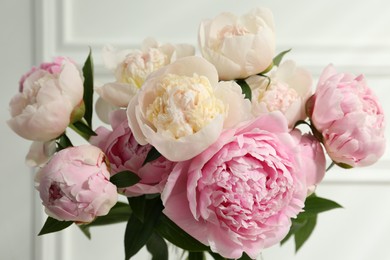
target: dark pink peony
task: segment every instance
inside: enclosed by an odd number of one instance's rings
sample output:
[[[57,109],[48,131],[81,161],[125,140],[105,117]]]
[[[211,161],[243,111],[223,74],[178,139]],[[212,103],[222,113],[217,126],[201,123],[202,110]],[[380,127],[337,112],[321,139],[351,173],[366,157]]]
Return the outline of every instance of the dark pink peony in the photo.
[[[117,110],[112,113],[110,118],[111,120],[112,131],[109,130],[103,127],[99,127],[96,131],[98,135],[95,137],[91,138],[91,142],[101,148],[106,154],[111,166],[111,175],[127,170],[137,174],[141,179],[139,183],[130,187],[119,190],[127,196],[139,196],[145,194],[161,193],[167,179],[174,165],[174,163],[161,156],[157,159],[142,166],[143,163],[148,153],[152,147],[151,145],[142,145],[138,144],[129,128],[125,110]]]

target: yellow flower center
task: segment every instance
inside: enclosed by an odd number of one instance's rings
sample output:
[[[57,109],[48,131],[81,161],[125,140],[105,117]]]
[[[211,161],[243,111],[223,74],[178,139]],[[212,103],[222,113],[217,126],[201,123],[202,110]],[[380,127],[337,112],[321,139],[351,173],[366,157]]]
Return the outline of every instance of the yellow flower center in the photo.
[[[153,102],[148,107],[146,113],[147,118],[154,126],[157,130],[177,139],[193,134],[199,131],[217,116],[221,114],[225,114],[225,107],[222,101],[215,97],[213,89],[209,81],[206,77],[195,74],[191,77],[168,74],[163,79],[157,86],[156,91],[156,97]]]

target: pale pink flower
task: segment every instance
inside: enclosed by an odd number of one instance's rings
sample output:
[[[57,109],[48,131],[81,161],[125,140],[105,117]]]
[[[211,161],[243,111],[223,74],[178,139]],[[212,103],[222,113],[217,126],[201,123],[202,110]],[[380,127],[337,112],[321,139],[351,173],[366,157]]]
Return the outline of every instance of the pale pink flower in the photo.
[[[39,167],[45,165],[56,151],[56,142],[55,140],[45,141],[47,142],[34,141],[31,145],[28,154],[26,155],[26,159],[25,161],[28,166],[33,167]]]
[[[215,65],[218,71],[220,80],[229,80],[241,78],[245,78],[251,75],[257,74],[265,70],[272,64],[272,60],[275,54],[275,41],[273,16],[270,10],[265,8],[257,8],[244,15],[238,17],[232,13],[222,13],[212,19],[202,21],[200,25],[198,37],[201,55]]]
[[[111,125],[113,130],[111,131],[103,127],[96,129],[97,136],[91,137],[90,142],[102,149],[110,163],[111,171],[111,176],[122,171],[130,171],[136,174],[140,177],[140,181],[135,185],[122,189],[118,189],[128,197],[149,194],[161,193],[161,192],[174,165],[174,163],[161,156],[157,159],[143,165],[147,155],[151,149],[151,145],[141,145],[137,143],[128,125],[126,114],[125,110],[117,110],[111,114]]]
[[[291,224],[291,218],[295,218],[298,213],[302,211],[307,193],[307,180],[316,178],[307,175],[317,175],[317,169],[304,166],[298,157],[303,155],[314,164],[314,158],[302,148],[296,131],[291,135],[285,118],[279,111],[258,117],[236,129],[228,129],[223,132],[216,142],[199,155],[190,160],[178,163],[174,168],[168,179],[166,186],[162,194],[162,200],[165,207],[164,212],[168,217],[189,234],[204,244],[210,246],[212,251],[220,254],[224,257],[238,259],[244,251],[254,260],[263,249],[279,243],[289,231]]]
[[[302,171],[306,174],[307,196],[311,195],[315,190],[317,185],[321,182],[325,175],[326,169],[326,160],[324,150],[321,144],[314,136],[310,134],[306,134],[302,135],[300,131],[296,129],[291,132],[296,139],[299,144],[296,152],[297,154],[297,159],[300,163],[302,167]]]
[[[256,116],[274,111],[281,111],[286,117],[289,123],[291,129],[298,120],[303,120],[307,117],[305,113],[305,103],[311,94],[312,78],[309,72],[303,68],[296,66],[295,62],[291,60],[288,60],[279,65],[276,70],[271,71],[268,78],[261,76],[252,76],[245,80],[252,89],[252,113]]]
[[[385,125],[383,109],[378,99],[370,88],[369,88],[363,75],[356,76],[346,73],[337,73],[333,66],[329,65],[323,72],[320,77],[315,94],[310,99],[307,104],[308,112],[310,118],[315,127],[322,135],[323,142],[327,152],[334,162],[344,167],[367,166],[373,164],[383,155],[386,143],[384,135]]]
[[[141,49],[129,50],[117,50],[110,46],[106,46],[103,50],[103,57],[106,67],[114,71],[115,81],[103,85],[103,86],[96,88],[96,92],[107,102],[112,105],[119,107],[126,107],[131,99],[139,90],[147,77],[153,72],[159,69],[181,57],[190,56],[194,55],[195,51],[193,46],[186,44],[180,44],[176,45],[170,44],[160,44],[155,40],[151,38],[144,39]]]
[[[45,69],[37,69],[26,77],[23,82],[23,87],[20,93],[16,94],[10,101],[10,110],[11,118],[7,122],[12,130],[22,137],[31,140],[44,142],[55,138],[62,134],[71,121],[72,111],[77,107],[82,105],[83,93],[83,79],[77,67],[71,62],[66,59],[62,59],[61,67],[58,62],[51,65],[43,66]]]
[[[142,88],[130,102],[127,110],[130,127],[138,143],[142,145],[149,143],[157,149],[163,156],[172,161],[180,161],[190,159],[204,150],[218,138],[223,128],[229,128],[251,117],[249,100],[245,99],[238,84],[233,81],[227,82],[218,82],[218,75],[214,66],[202,57],[190,56],[178,60],[151,74],[145,82]]]
[[[89,145],[84,145],[76,147],[70,147],[60,151],[54,155],[47,165],[44,166],[37,174],[36,178],[37,186],[42,202],[45,207],[45,212],[50,216],[58,220],[71,221],[86,223],[93,221],[98,216],[106,215],[112,207],[116,204],[118,195],[117,196],[116,186],[109,181],[110,175],[105,160],[105,155],[99,148]]]

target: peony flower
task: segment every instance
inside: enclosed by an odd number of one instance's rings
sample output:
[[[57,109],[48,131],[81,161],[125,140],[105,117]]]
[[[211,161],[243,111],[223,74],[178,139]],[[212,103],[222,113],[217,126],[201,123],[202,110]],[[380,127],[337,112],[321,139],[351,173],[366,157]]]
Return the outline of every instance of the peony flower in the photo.
[[[234,82],[218,82],[218,76],[214,66],[201,57],[192,56],[183,58],[155,72],[146,80],[141,90],[130,102],[127,110],[130,127],[138,143],[142,145],[149,143],[153,146],[167,159],[173,161],[180,161],[190,159],[204,150],[218,138],[223,128],[231,127],[240,122],[250,117],[250,101],[245,99],[238,84]]]
[[[131,99],[139,90],[149,74],[159,69],[181,57],[190,56],[194,55],[195,51],[193,46],[185,44],[177,45],[168,44],[160,45],[153,39],[149,38],[144,40],[141,50],[126,50],[118,51],[113,48],[108,46],[103,49],[103,59],[107,67],[115,71],[115,82],[108,83],[96,89],[97,93],[108,103],[118,107],[126,107]]]
[[[280,65],[276,70],[271,72],[269,78],[261,76],[251,76],[246,81],[252,90],[252,113],[256,116],[274,111],[281,111],[286,117],[289,123],[291,129],[298,120],[303,120],[307,117],[305,113],[305,104],[311,93],[312,78],[309,72],[301,67],[297,67],[294,61],[288,60]]]
[[[169,161],[162,156],[155,160],[143,165],[144,162],[148,153],[152,149],[151,145],[139,145],[135,139],[128,125],[126,114],[125,110],[117,110],[111,114],[111,124],[113,131],[111,131],[103,127],[100,127],[96,130],[97,136],[91,138],[90,142],[103,150],[109,160],[111,168],[111,175],[114,175],[119,172],[127,170],[136,174],[140,177],[140,181],[135,185],[119,190],[123,193],[128,197],[137,196],[149,194],[161,193],[169,174],[174,166],[174,163]]]
[[[299,144],[297,151],[297,158],[300,162],[302,167],[302,172],[306,174],[307,196],[311,195],[315,190],[317,185],[321,182],[325,175],[326,171],[326,160],[325,156],[324,151],[321,144],[313,135],[309,134],[303,134],[298,130],[296,129],[291,132],[296,139]]]
[[[177,163],[169,177],[162,195],[162,200],[165,207],[164,212],[168,217],[189,234],[204,244],[210,246],[212,251],[218,253],[227,258],[239,259],[244,251],[254,260],[264,248],[269,247],[281,241],[289,231],[291,224],[291,218],[295,218],[302,210],[307,193],[307,180],[316,178],[307,176],[317,174],[317,169],[304,166],[298,157],[307,154],[306,159],[314,166],[314,158],[305,152],[296,136],[297,132],[290,135],[286,120],[280,112],[274,112],[257,118],[236,129],[228,129],[223,132],[217,141],[200,154],[190,160]]]
[[[53,154],[55,154],[56,150],[56,143],[55,139],[50,141],[44,142],[34,141],[31,145],[25,161],[28,166],[33,167],[39,167],[45,165],[50,159]]]
[[[31,140],[44,142],[55,138],[62,134],[72,119],[72,111],[78,107],[83,105],[83,79],[77,67],[71,62],[66,59],[62,59],[61,67],[58,62],[51,66],[41,65],[42,69],[37,69],[27,76],[22,81],[23,86],[20,93],[14,96],[10,102],[10,113],[12,118],[6,121],[12,130],[22,137]]]
[[[308,114],[314,126],[322,135],[323,142],[327,152],[334,162],[345,167],[367,166],[374,163],[383,155],[385,148],[385,139],[384,134],[385,126],[383,109],[373,91],[369,88],[363,75],[355,77],[354,75],[345,73],[337,73],[333,66],[329,65],[323,72],[320,77],[315,94],[308,102],[307,106],[308,110]]]
[[[275,41],[273,16],[270,10],[265,8],[257,8],[240,17],[230,13],[223,13],[211,20],[205,20],[200,24],[199,33],[199,42],[200,50],[204,58],[208,60],[216,66],[220,80],[229,80],[247,77],[261,72],[267,69],[272,63],[273,58],[275,54]]]
[[[109,182],[110,175],[105,162],[105,155],[99,148],[89,145],[82,145],[82,146],[67,148],[56,153],[52,158],[47,165],[42,168],[37,174],[36,178],[37,186],[42,202],[45,207],[45,212],[50,216],[58,220],[71,221],[86,223],[93,221],[95,217],[106,215],[109,211],[117,202],[117,197],[116,186]]]

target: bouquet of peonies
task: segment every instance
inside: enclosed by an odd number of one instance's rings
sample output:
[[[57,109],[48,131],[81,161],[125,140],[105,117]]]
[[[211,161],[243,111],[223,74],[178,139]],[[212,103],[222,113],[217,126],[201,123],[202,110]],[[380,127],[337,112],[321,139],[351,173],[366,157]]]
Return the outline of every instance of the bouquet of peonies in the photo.
[[[109,46],[103,49],[103,58],[106,65],[115,74],[115,81],[94,87],[91,52],[81,70],[70,58],[60,57],[34,68],[21,78],[18,92],[10,102],[9,127],[23,138],[34,141],[26,158],[28,165],[37,167],[36,186],[48,217],[39,235],[62,230],[74,223],[90,238],[90,227],[127,221],[124,238],[126,259],[133,257],[145,244],[154,259],[168,259],[167,241],[188,252],[188,259],[201,259],[206,252],[216,259],[256,259],[263,249],[294,237],[297,251],[313,231],[318,213],[340,207],[337,203],[317,196],[314,192],[326,173],[326,153],[334,164],[344,168],[367,166],[373,164],[383,155],[385,147],[383,109],[362,75],[357,76],[347,73],[338,73],[332,65],[325,68],[318,81],[316,91],[312,92],[312,78],[309,72],[291,60],[282,61],[288,50],[276,55],[273,15],[267,8],[257,8],[240,17],[230,13],[223,13],[200,24],[198,37],[201,56],[195,54],[195,48],[187,44],[160,44],[152,39],[146,39],[140,50],[117,50]],[[84,138],[89,144],[74,146],[68,135],[68,127]],[[94,108],[101,121],[111,125],[93,128],[92,119]],[[93,103],[94,90],[98,95],[97,103]],[[118,194],[129,202],[118,201]]]

